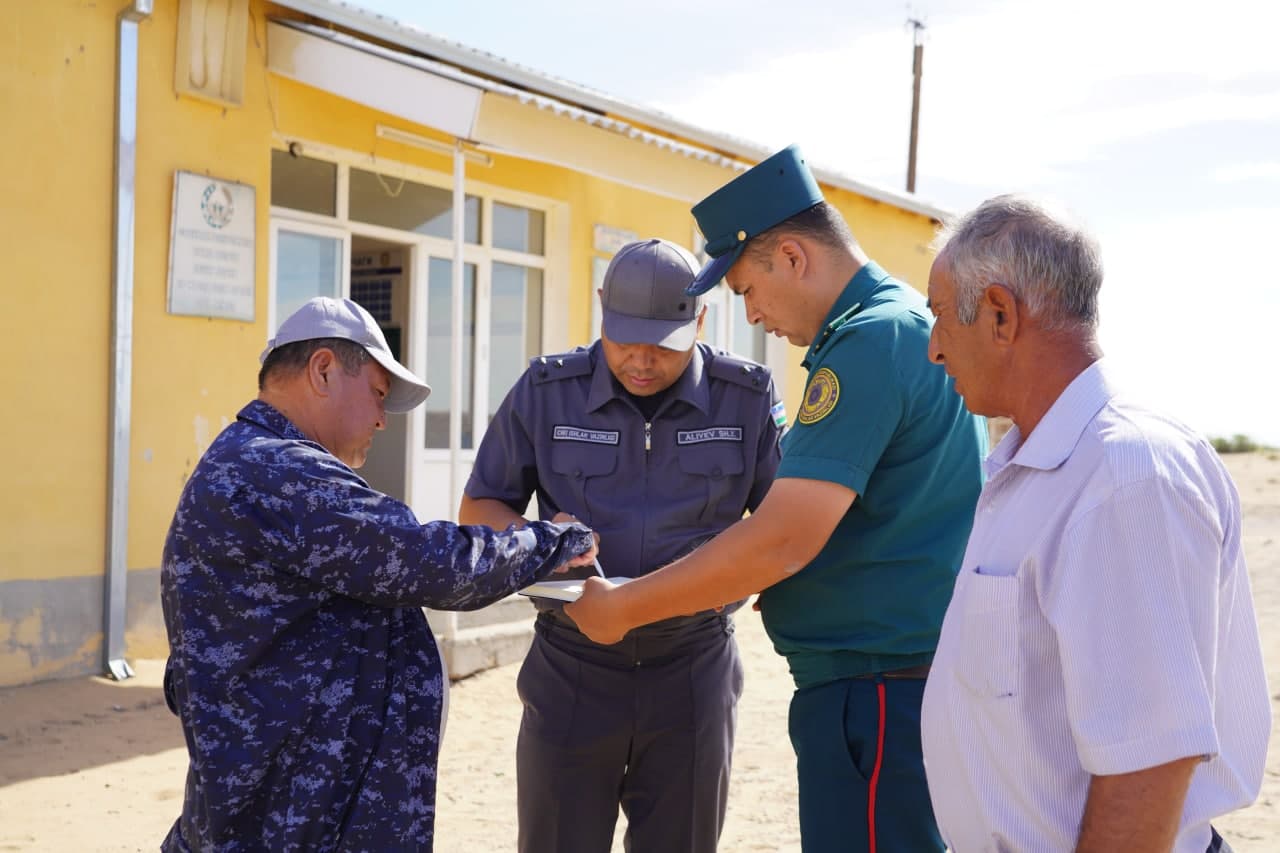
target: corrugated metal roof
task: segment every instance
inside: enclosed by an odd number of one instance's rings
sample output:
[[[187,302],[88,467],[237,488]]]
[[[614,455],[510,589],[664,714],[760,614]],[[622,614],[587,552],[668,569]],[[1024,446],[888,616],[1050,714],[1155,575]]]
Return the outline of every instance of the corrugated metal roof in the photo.
[[[537,107],[603,128],[613,130],[679,154],[740,170],[774,153],[760,145],[683,122],[660,111],[623,101],[609,94],[573,83],[427,32],[344,0],[269,0],[273,3],[328,21],[337,26],[433,58],[429,59],[387,51],[398,61],[405,61],[441,75],[516,97]],[[820,182],[935,219],[947,218],[949,211],[911,195],[866,183],[836,171],[814,166],[814,175]],[[307,30],[341,38],[342,34],[310,26]],[[658,130],[660,134],[637,127],[632,122]],[[361,49],[378,47],[361,41]]]

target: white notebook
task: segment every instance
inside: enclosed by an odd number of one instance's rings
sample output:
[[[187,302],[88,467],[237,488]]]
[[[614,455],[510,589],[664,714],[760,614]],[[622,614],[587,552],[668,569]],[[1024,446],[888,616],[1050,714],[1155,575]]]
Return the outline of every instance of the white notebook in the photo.
[[[567,602],[574,602],[582,595],[584,579],[552,580],[548,579],[532,584],[518,591],[521,595],[554,599]],[[622,577],[612,577],[606,579],[617,586],[627,582],[632,578]]]

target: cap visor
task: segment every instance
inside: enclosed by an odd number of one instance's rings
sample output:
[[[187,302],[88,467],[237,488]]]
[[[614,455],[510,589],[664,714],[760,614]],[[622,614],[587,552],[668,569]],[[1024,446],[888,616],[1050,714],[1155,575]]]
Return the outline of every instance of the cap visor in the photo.
[[[386,411],[394,413],[407,413],[425,401],[431,392],[430,386],[398,362],[387,353],[378,350],[366,348],[368,354],[391,374],[391,387],[385,402]]]
[[[685,294],[693,296],[703,294],[717,285],[741,255],[743,245],[741,244],[735,249],[709,261],[695,277],[692,283],[685,290]]]
[[[602,317],[603,332],[610,341],[621,344],[650,344],[673,350],[684,351],[693,347],[697,334],[697,319],[668,321],[637,317],[605,310]]]

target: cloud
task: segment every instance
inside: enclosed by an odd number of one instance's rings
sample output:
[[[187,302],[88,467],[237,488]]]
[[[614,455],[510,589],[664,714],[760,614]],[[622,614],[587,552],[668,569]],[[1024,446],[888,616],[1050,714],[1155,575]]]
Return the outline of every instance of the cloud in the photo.
[[[1280,161],[1224,164],[1213,170],[1210,175],[1211,180],[1221,183],[1229,183],[1258,180],[1280,180]]]
[[[925,51],[919,160],[922,186],[932,177],[960,185],[1036,187],[1063,179],[1070,167],[1094,160],[1112,144],[1199,124],[1237,120],[1280,121],[1280,95],[1274,86],[1251,85],[1259,75],[1280,73],[1270,35],[1280,24],[1280,12],[1267,5],[1230,0],[1182,8],[1108,0],[1082,0],[1072,4],[1041,2],[1003,3],[976,13],[946,12],[930,20]],[[841,46],[818,51],[802,45],[753,67],[703,75],[684,94],[661,105],[667,111],[700,125],[723,128],[773,146],[799,140],[814,161],[869,180],[900,186],[905,173],[911,96],[911,35],[900,27],[859,32],[856,22],[844,25],[844,34],[823,39]]]
[[[1280,274],[1273,265],[1263,262],[1280,214],[1279,206],[1195,212],[1172,212],[1154,219],[1111,226],[1103,238],[1103,255],[1107,273],[1102,293],[1100,340],[1124,382],[1158,408],[1171,413],[1205,433],[1225,435],[1241,432],[1280,446],[1280,422],[1271,371],[1275,316],[1280,315]]]

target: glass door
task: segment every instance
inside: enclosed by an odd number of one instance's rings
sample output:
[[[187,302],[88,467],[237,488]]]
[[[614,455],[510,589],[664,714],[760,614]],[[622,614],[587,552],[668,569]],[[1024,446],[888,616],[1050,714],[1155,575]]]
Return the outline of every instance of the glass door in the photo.
[[[350,235],[346,230],[310,223],[273,221],[270,230],[270,281],[272,285],[268,311],[268,337],[273,336],[280,323],[310,299],[317,296],[346,297],[349,291]]]

